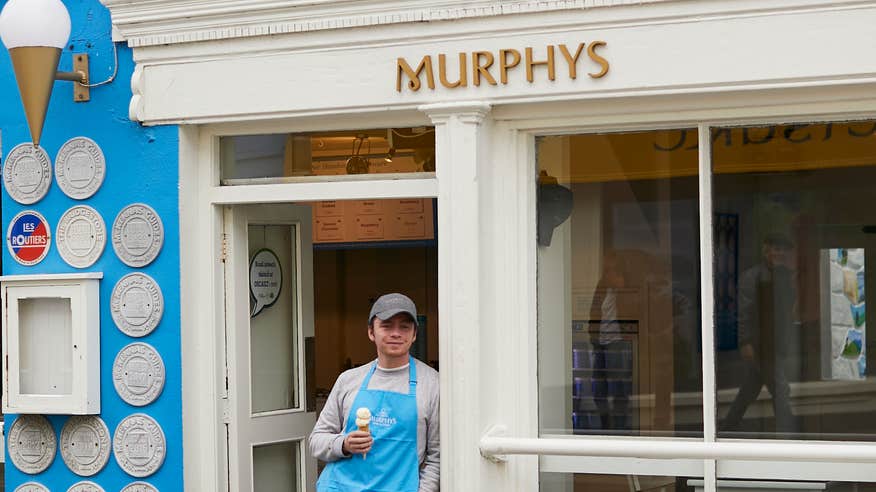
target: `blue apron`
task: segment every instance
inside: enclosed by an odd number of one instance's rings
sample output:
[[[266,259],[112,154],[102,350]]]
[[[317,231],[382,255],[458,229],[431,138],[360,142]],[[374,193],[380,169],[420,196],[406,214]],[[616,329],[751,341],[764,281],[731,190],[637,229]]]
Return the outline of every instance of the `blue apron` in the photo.
[[[367,389],[376,367],[376,361],[361,385],[347,418],[346,434],[358,429],[355,423],[357,408],[368,407],[372,414],[369,430],[374,440],[366,459],[358,454],[328,464],[320,475],[317,485],[317,492],[417,492],[419,487],[419,464],[417,446],[418,411],[416,397],[416,372],[414,358],[409,361],[409,394]]]

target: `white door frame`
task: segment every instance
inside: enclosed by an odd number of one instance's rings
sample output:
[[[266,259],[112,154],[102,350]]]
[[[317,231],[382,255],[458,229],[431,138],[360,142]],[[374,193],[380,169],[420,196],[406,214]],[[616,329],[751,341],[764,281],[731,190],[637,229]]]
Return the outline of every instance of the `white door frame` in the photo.
[[[219,186],[219,137],[226,135],[297,132],[323,130],[430,125],[429,119],[420,112],[381,116],[357,115],[296,121],[180,127],[180,226],[182,247],[180,272],[183,373],[183,421],[184,479],[186,484],[197,484],[197,490],[228,491],[231,462],[228,452],[226,422],[231,420],[229,409],[223,402],[229,396],[224,364],[226,347],[224,336],[225,315],[223,295],[224,283],[223,205],[237,205],[349,199],[435,198],[438,194],[437,178],[433,176],[405,180],[331,181],[316,183],[288,183],[275,185]]]

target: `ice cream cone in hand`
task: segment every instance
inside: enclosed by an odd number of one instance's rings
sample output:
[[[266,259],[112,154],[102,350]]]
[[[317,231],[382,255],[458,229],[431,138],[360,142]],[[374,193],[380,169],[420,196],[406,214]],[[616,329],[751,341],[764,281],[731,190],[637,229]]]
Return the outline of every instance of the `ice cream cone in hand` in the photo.
[[[367,432],[370,433],[370,429],[369,429],[371,417],[371,413],[369,409],[365,407],[361,407],[356,410],[356,425],[359,431]],[[363,453],[363,459],[367,459],[367,453]]]

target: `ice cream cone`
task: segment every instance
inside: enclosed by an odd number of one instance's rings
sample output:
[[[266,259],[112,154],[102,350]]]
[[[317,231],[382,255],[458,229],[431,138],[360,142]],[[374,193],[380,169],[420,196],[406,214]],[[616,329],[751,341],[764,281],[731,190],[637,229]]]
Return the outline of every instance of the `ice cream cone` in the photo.
[[[358,429],[360,431],[366,432],[370,433],[369,426],[370,425],[366,425],[362,426],[359,426]],[[363,453],[363,460],[366,459],[367,459],[367,453]]]

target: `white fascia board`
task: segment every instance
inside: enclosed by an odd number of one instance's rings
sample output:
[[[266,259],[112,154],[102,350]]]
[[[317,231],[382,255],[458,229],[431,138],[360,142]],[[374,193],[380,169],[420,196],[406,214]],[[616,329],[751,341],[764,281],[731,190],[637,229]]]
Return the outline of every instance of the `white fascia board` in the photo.
[[[100,0],[111,12],[114,25],[131,47],[135,47],[269,35],[417,22],[428,22],[513,15],[527,13],[575,10],[649,3],[677,2],[679,0],[526,0],[508,1],[486,0],[408,0],[404,1],[382,0],[306,0],[288,1],[266,0]]]

